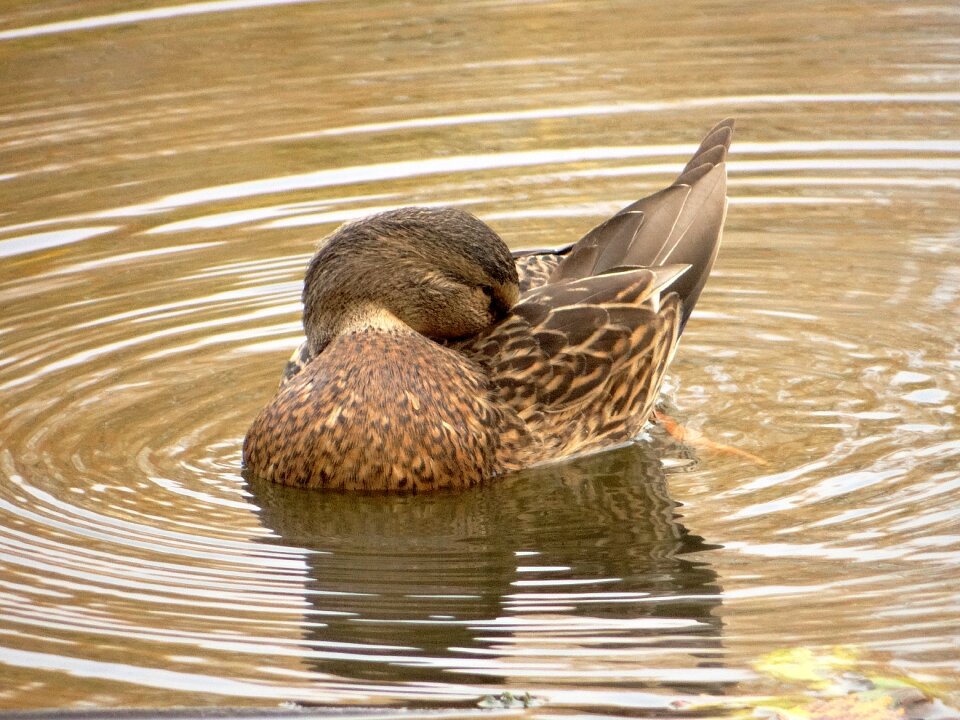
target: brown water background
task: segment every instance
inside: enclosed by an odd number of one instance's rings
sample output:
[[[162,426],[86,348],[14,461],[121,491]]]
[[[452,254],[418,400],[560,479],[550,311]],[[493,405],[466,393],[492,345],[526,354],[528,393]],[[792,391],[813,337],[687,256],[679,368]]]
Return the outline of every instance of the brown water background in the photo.
[[[678,698],[714,697],[722,713],[755,696],[814,692],[807,684],[769,677],[757,662],[782,647],[857,656],[857,671],[911,679],[960,705],[960,9],[948,2],[424,2],[205,2],[177,5],[66,1],[0,4],[0,709],[275,704],[283,701],[472,707],[487,693],[531,691],[545,703],[538,713],[668,714]],[[312,245],[342,221],[406,204],[458,204],[490,222],[513,247],[570,241],[623,205],[668,183],[709,126],[728,115],[739,121],[729,166],[731,202],[723,249],[672,368],[670,397],[677,416],[693,429],[766,458],[768,465],[679,445],[655,434],[631,448],[518,476],[468,493],[414,498],[356,498],[262,487],[239,474],[240,446],[247,424],[275,387],[285,356],[299,343],[299,292]]]

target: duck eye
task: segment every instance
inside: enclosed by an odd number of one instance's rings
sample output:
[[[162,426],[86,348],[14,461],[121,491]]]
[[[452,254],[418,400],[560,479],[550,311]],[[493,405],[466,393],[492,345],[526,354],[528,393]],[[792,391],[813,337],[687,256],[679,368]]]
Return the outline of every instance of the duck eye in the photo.
[[[479,287],[489,299],[489,307],[491,314],[495,319],[499,319],[505,316],[509,312],[510,307],[495,291],[491,286],[486,285]]]

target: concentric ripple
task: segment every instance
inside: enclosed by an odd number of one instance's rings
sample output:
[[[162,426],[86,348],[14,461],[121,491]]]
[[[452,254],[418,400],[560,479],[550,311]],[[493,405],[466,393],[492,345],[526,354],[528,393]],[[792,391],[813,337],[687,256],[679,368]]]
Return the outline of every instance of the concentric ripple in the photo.
[[[725,19],[707,61],[685,51],[703,28],[653,7],[640,18],[578,6],[466,3],[460,8],[382,4],[383,38],[347,4],[281,1],[196,3],[117,13],[49,8],[3,16],[0,49],[16,49],[0,80],[10,102],[0,119],[0,196],[0,666],[0,709],[305,703],[509,708],[517,697],[551,711],[613,714],[732,713],[766,695],[814,695],[822,690],[769,671],[771,652],[843,650],[846,672],[918,682],[949,704],[960,704],[960,471],[960,231],[955,208],[960,179],[960,100],[950,76],[956,28],[895,7],[855,20],[828,8],[755,12],[751,31]],[[635,445],[572,462],[535,469],[465,494],[422,497],[357,497],[280,488],[241,476],[240,453],[246,425],[274,389],[287,354],[300,342],[299,293],[313,243],[340,223],[400,204],[459,205],[486,219],[515,247],[572,240],[624,204],[669,182],[706,128],[731,114],[740,122],[729,167],[731,200],[722,255],[674,362],[668,406],[688,429],[683,443],[655,428]],[[861,87],[833,69],[853,38],[884,51]],[[48,79],[61,71],[60,43],[85,70],[83,89],[51,94]],[[448,13],[504,43],[490,59],[449,29]],[[772,54],[762,34],[788,20],[822,44],[783,41]],[[598,24],[603,44],[571,36],[566,16]],[[797,62],[815,65],[823,75],[799,92],[790,82]],[[635,79],[652,68],[667,68],[656,93]],[[132,91],[115,68],[128,66],[145,84]],[[632,37],[663,38],[638,59]],[[338,30],[320,40],[300,32],[311,25]],[[283,60],[300,39],[303,68]],[[517,27],[542,29],[535,45]],[[721,78],[709,93],[704,74]]]

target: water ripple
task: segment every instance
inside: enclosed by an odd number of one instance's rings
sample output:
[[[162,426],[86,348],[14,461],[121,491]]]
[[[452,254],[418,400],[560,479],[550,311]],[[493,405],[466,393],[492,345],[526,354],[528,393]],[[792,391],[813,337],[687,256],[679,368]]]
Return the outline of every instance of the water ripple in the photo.
[[[0,119],[0,149],[17,161],[2,181],[12,209],[1,217],[0,422],[0,661],[11,679],[0,704],[43,707],[43,695],[68,685],[56,703],[310,702],[347,704],[476,703],[481,695],[527,691],[564,712],[670,714],[691,703],[710,703],[719,715],[772,689],[757,660],[782,647],[856,647],[875,666],[957,692],[959,442],[960,350],[952,333],[960,289],[954,191],[960,186],[960,142],[904,112],[955,118],[960,98],[956,91],[745,93],[736,87],[635,102],[517,87],[533,96],[491,111],[477,103],[398,100],[406,69],[385,61],[382,68],[329,67],[317,77],[354,88],[312,121],[243,123],[217,103],[238,104],[233,75],[204,88],[153,86],[135,99],[120,92],[13,104]],[[241,441],[248,422],[275,387],[285,356],[300,341],[299,294],[312,244],[336,225],[397,204],[459,204],[488,220],[515,246],[566,241],[675,174],[693,146],[686,127],[730,114],[744,118],[730,163],[731,204],[724,248],[676,360],[667,404],[703,443],[676,441],[655,428],[639,442],[606,454],[530,471],[466,494],[411,498],[348,497],[270,486],[240,473]],[[42,12],[0,31],[5,42],[124,25],[132,31],[178,17],[293,4],[296,0],[194,3],[46,23]],[[556,71],[574,75],[603,53],[578,59],[524,47],[522,57],[464,60],[455,71],[509,76]],[[410,17],[401,31],[433,38],[416,71],[434,73],[445,44]],[[252,74],[252,82],[286,93],[298,78]],[[648,142],[637,126],[675,128],[682,126]],[[201,121],[181,134],[184,114]],[[300,101],[314,108],[313,84]]]

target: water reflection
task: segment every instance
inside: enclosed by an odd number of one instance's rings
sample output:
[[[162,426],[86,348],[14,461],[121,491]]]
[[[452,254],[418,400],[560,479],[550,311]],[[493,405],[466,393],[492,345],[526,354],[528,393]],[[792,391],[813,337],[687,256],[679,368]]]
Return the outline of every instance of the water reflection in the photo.
[[[546,691],[560,712],[664,715],[684,682],[699,694],[745,678],[726,697],[812,692],[807,686],[751,674],[766,654],[790,648],[854,647],[879,672],[939,688],[960,707],[960,435],[960,274],[959,16],[948,3],[688,3],[380,1],[363,13],[345,0],[163,0],[130,10],[107,0],[52,3],[6,3],[0,14],[0,445],[0,709],[274,703],[286,699],[363,704],[462,701],[500,686]],[[351,498],[255,487],[268,542],[238,477],[240,445],[251,418],[275,389],[277,369],[300,340],[299,294],[312,244],[340,222],[390,205],[458,203],[490,222],[515,248],[572,240],[614,210],[671,178],[692,149],[690,132],[735,115],[740,129],[730,165],[731,206],[719,261],[673,365],[676,404],[693,430],[764,457],[769,467],[706,453],[694,471],[668,476],[638,448],[522,476],[459,497]],[[440,680],[427,686],[370,682],[360,678]],[[698,534],[724,547],[706,553]]]
[[[657,681],[705,692],[704,684],[726,676],[709,672],[719,661],[722,624],[718,617],[721,589],[704,551],[712,548],[683,525],[655,449],[636,445],[570,463],[537,469],[465,493],[422,496],[362,496],[286,488],[254,479],[248,482],[263,523],[285,545],[310,549],[308,598],[325,623],[309,629],[310,644],[321,649],[314,662],[319,672],[389,681],[438,681],[443,673],[454,671],[463,682],[484,682],[550,678],[555,682]],[[644,670],[645,659],[657,656],[657,673]]]

